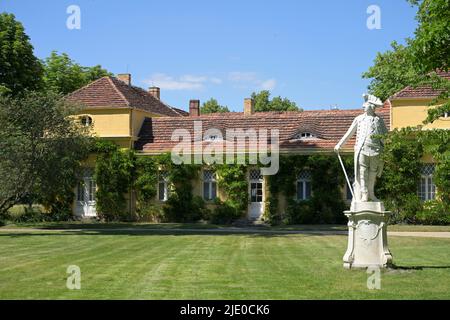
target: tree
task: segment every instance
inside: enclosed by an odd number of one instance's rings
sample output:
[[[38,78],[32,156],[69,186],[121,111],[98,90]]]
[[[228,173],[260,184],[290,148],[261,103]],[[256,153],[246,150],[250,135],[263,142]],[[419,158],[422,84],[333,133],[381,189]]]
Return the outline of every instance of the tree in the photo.
[[[429,105],[434,107],[429,109],[427,119],[423,122],[430,123],[441,117],[443,113],[450,112],[449,94],[450,90],[450,81],[437,75],[437,71],[448,71],[450,60],[450,0],[407,0],[413,5],[418,5],[418,12],[416,16],[418,26],[415,32],[415,38],[406,38],[406,45],[400,45],[395,42],[392,43],[392,49],[384,53],[378,53],[373,65],[367,72],[363,74],[363,78],[371,78],[372,80],[369,86],[369,91],[383,99],[387,98],[407,86],[417,87],[423,85],[430,85],[440,93]]]
[[[201,107],[201,112],[202,114],[215,113],[220,113],[229,112],[229,110],[227,106],[223,106],[219,104],[217,100],[213,98],[212,98],[205,102],[204,102],[202,106]]]
[[[80,168],[80,161],[87,157],[91,142],[87,128],[82,126],[73,116],[77,110],[75,106],[64,101],[60,96],[53,93],[43,93],[26,91],[14,97],[6,96],[0,96],[0,157],[0,213],[4,213],[15,204],[24,203],[40,203],[52,210],[69,210],[73,199],[73,189],[76,183],[76,176]]]
[[[413,50],[413,54],[415,65],[419,66],[422,72],[428,72],[438,69],[447,70],[450,66],[450,0],[407,0],[414,5],[418,5],[418,12],[415,19],[420,23],[415,32],[415,37],[410,43]]]
[[[268,90],[264,90],[257,93],[253,92],[251,96],[255,103],[255,111],[259,112],[266,111],[302,111],[302,109],[298,107],[295,102],[291,102],[288,98],[275,97],[270,101],[270,93]]]
[[[384,101],[407,86],[413,83],[418,76],[418,73],[412,61],[412,56],[411,49],[394,41],[391,45],[393,51],[388,51],[384,53],[377,53],[375,60],[374,66],[370,67],[368,71],[363,74],[363,78],[372,78],[372,80],[368,87],[370,92]]]
[[[44,60],[44,75],[43,79],[46,88],[57,93],[66,94],[70,93],[86,85],[95,80],[104,76],[113,75],[99,65],[92,67],[84,67],[74,61],[65,53],[59,54],[54,50],[49,57]]]
[[[41,86],[42,66],[40,62],[33,54],[33,46],[31,45],[29,37],[25,34],[23,25],[15,19],[14,14],[2,13],[0,15],[0,94],[9,92],[14,95],[25,89],[37,89]]]

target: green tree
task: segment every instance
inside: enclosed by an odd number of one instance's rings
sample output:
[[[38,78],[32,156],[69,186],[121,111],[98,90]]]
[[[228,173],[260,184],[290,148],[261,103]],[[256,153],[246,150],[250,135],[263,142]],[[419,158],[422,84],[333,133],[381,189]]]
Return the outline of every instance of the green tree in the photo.
[[[450,81],[437,75],[435,71],[448,71],[450,59],[450,0],[407,0],[413,5],[419,6],[417,16],[418,26],[415,32],[415,37],[406,39],[406,45],[400,45],[396,42],[392,42],[392,50],[382,53],[378,53],[373,65],[362,77],[372,79],[369,87],[369,91],[383,99],[387,98],[407,86],[417,87],[423,85],[431,85],[434,89],[439,90],[440,95],[432,101],[425,123],[430,123],[441,117],[444,112],[450,112],[449,94],[450,90]],[[443,100],[445,103],[436,108]]]
[[[0,157],[0,213],[4,213],[15,204],[22,203],[40,203],[52,210],[69,210],[73,197],[73,189],[76,183],[76,174],[80,168],[80,161],[87,157],[91,140],[88,129],[82,126],[71,115],[75,114],[77,107],[62,100],[60,96],[53,93],[43,93],[26,91],[14,97],[6,96],[0,96]]]
[[[25,89],[36,89],[41,86],[42,66],[40,62],[33,54],[33,47],[28,36],[25,32],[22,24],[16,20],[14,14],[2,13],[0,15],[0,93],[4,93],[8,92],[14,95]]]
[[[302,111],[302,109],[297,106],[295,102],[293,102],[286,98],[281,98],[280,96],[270,99],[270,93],[268,90],[264,90],[257,93],[253,92],[251,96],[255,103],[255,111],[259,112],[266,111]]]
[[[229,110],[227,106],[223,106],[219,104],[217,100],[213,98],[212,98],[205,102],[204,102],[202,106],[201,107],[201,114],[216,113],[220,113],[229,112]]]
[[[86,85],[95,80],[104,76],[113,75],[99,65],[92,67],[84,67],[74,61],[65,53],[59,54],[54,50],[49,57],[44,60],[44,76],[43,78],[45,87],[57,93],[66,94],[70,93]]]

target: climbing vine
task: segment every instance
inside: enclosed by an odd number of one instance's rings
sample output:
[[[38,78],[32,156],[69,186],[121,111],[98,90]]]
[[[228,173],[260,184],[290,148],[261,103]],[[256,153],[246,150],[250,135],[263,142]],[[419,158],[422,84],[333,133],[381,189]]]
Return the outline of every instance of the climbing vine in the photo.
[[[343,175],[336,157],[331,155],[284,155],[280,157],[280,170],[276,175],[268,176],[268,184],[269,194],[266,205],[265,219],[272,224],[277,224],[281,223],[292,224],[333,223],[340,223],[344,221],[343,211],[345,207],[341,190],[344,181]],[[313,192],[310,199],[301,201],[295,199],[297,176],[304,170],[309,170],[311,173],[311,185]],[[350,157],[344,157],[348,173],[352,171],[352,163]],[[285,211],[280,209],[279,204],[280,197],[283,197],[286,205]]]
[[[212,213],[211,218],[211,222],[216,223],[228,223],[241,217],[247,209],[248,203],[248,190],[247,167],[246,165],[238,164],[230,164],[228,165],[216,165],[212,167],[216,171],[220,188],[226,196],[226,200],[222,201],[218,199],[216,201],[216,207]]]
[[[383,157],[385,164],[384,171],[377,188],[388,209],[393,211],[392,222],[420,223],[429,224],[450,224],[450,134],[448,130],[435,129],[431,130],[422,130],[418,128],[403,128],[399,130],[396,129],[387,134],[385,140],[385,150]],[[427,154],[432,156],[435,166],[435,171],[433,175],[433,179],[436,186],[436,199],[423,202],[418,198],[418,192],[422,163],[422,157]]]

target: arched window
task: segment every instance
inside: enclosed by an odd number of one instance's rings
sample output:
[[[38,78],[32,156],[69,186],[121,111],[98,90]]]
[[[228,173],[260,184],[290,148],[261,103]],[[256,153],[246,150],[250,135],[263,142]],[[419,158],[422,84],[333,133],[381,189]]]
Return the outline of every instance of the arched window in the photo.
[[[203,196],[204,200],[210,201],[211,200],[215,200],[217,196],[217,183],[216,174],[214,171],[208,170],[204,170],[203,173]]]
[[[309,170],[304,170],[298,175],[297,180],[297,200],[303,201],[311,198],[312,189],[311,188],[311,174]]]
[[[159,201],[167,201],[169,196],[169,177],[167,172],[165,171],[161,171],[159,172],[158,183],[158,197]]]
[[[436,187],[433,180],[433,176],[435,169],[435,165],[433,164],[424,164],[421,171],[421,176],[418,190],[418,194],[420,198],[422,201],[433,200],[435,199],[435,191]]]

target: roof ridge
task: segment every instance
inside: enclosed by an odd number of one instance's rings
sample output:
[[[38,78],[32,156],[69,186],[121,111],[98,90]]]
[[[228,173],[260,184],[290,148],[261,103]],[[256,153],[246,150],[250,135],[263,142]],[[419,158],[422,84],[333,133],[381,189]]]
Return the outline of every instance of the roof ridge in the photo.
[[[129,101],[125,96],[118,88],[116,84],[112,79],[113,77],[109,76],[107,76],[108,80],[111,84],[115,90],[121,97],[125,102],[126,102],[127,106],[132,107]],[[118,81],[122,81],[118,79],[114,77],[115,80],[116,79]]]

